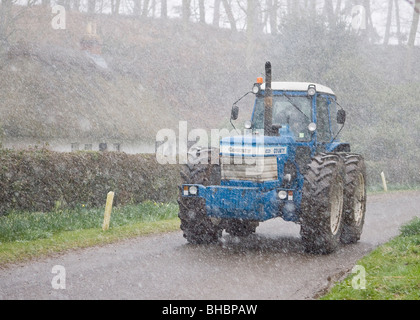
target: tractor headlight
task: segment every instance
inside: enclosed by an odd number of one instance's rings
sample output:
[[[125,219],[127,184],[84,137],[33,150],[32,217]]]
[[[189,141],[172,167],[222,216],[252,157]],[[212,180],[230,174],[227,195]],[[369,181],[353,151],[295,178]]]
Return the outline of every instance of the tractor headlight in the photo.
[[[195,186],[190,186],[189,189],[189,194],[192,195],[197,195],[198,191],[198,188]]]
[[[260,92],[261,86],[263,83],[263,78],[258,76],[257,81],[254,85],[252,89],[252,91],[254,94],[258,94]]]
[[[308,129],[310,132],[314,132],[315,131],[317,127],[315,123],[313,122],[312,122],[308,125]]]
[[[286,191],[282,190],[278,192],[278,197],[282,200],[286,199],[287,197],[288,196]]]
[[[256,83],[255,83],[252,89],[252,91],[255,95],[256,94],[260,91],[260,84]]]
[[[307,92],[308,96],[312,96],[311,97],[315,95],[316,93],[316,86],[314,84],[310,84],[308,87],[308,91]]]

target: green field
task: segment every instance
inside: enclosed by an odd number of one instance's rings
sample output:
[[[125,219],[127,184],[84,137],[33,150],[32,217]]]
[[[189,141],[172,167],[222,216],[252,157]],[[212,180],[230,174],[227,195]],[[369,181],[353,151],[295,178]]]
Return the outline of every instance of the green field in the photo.
[[[178,206],[172,203],[166,204],[147,201],[141,204],[114,208],[111,217],[110,230],[103,232],[102,227],[104,212],[104,208],[86,208],[83,204],[74,209],[61,209],[59,203],[53,212],[44,213],[40,212],[31,213],[27,212],[11,212],[7,215],[0,217],[0,266],[71,249],[81,248],[109,243],[147,234],[179,230],[179,219],[177,218]]]
[[[385,244],[379,247],[357,262],[358,269],[354,269],[355,273],[350,275],[343,281],[335,285],[329,293],[321,298],[325,300],[420,300],[420,218],[417,218],[401,228],[401,234]],[[360,281],[362,276],[364,276],[364,282]]]

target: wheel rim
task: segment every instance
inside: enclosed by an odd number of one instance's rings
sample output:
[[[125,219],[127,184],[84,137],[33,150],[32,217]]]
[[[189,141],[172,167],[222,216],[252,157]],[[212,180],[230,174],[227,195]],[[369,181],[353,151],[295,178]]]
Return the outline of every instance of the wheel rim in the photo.
[[[353,207],[353,217],[355,221],[356,225],[358,225],[361,223],[364,213],[364,208],[365,188],[365,184],[363,174],[359,174],[357,181],[357,185],[355,189],[355,193]]]
[[[342,178],[338,177],[333,185],[332,185],[330,209],[330,222],[331,234],[336,235],[339,230],[341,223],[342,214],[343,208],[343,183]]]

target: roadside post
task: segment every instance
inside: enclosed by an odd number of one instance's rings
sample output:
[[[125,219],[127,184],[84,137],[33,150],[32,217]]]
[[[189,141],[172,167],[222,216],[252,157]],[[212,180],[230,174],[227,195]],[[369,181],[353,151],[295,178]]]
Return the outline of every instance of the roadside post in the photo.
[[[115,192],[111,191],[107,194],[107,197],[105,209],[103,226],[102,227],[103,231],[105,231],[109,229],[110,220],[111,216],[112,207],[114,195],[114,193]]]
[[[382,180],[384,191],[386,192],[388,191],[387,186],[387,185],[384,172],[382,170],[381,175]]]

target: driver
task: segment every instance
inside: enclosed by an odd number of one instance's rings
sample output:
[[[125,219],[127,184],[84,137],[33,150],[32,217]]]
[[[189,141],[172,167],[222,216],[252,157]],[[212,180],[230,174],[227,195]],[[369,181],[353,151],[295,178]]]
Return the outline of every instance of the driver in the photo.
[[[279,101],[274,104],[273,113],[273,124],[278,124],[284,126],[289,125],[290,130],[294,135],[297,140],[309,140],[310,133],[307,127],[309,123],[307,118],[288,101]]]

